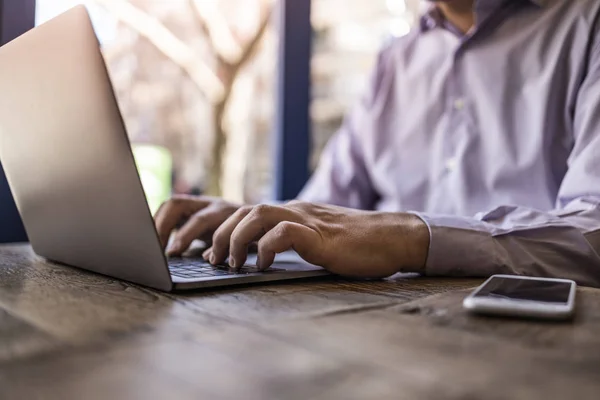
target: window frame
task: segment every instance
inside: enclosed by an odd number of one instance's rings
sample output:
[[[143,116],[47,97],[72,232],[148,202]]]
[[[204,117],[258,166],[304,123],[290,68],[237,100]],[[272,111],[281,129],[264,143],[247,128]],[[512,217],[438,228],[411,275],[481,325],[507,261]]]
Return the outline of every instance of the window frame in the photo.
[[[280,201],[294,199],[299,193],[309,178],[309,164],[311,143],[309,106],[311,89],[310,68],[312,35],[311,14],[311,0],[280,0],[279,9],[279,33],[278,80],[275,123],[274,154],[274,187],[275,199]]]

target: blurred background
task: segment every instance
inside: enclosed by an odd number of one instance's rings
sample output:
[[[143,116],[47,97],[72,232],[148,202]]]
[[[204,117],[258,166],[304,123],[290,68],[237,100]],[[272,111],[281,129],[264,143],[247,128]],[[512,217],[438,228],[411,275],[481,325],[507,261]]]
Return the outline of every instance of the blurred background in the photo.
[[[277,0],[36,0],[36,24],[40,24],[77,4],[86,4],[91,15],[105,56],[152,211],[172,192],[219,195],[233,201],[259,202],[268,199],[272,193],[274,164],[272,147],[278,86],[277,70],[281,22],[277,17]],[[312,33],[310,125],[311,134],[310,167],[314,168],[324,144],[340,125],[343,117],[363,88],[378,51],[388,40],[408,34],[419,14],[420,0],[312,0],[311,19]]]

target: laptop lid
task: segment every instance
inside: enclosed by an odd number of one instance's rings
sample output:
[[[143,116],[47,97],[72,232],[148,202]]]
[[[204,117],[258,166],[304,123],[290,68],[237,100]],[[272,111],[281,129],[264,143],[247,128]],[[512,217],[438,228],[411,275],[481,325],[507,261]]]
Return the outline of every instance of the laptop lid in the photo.
[[[33,249],[39,255],[48,259],[163,290],[171,290],[172,283],[145,198],[121,116],[86,7],[78,6],[29,32],[0,48],[0,158]]]

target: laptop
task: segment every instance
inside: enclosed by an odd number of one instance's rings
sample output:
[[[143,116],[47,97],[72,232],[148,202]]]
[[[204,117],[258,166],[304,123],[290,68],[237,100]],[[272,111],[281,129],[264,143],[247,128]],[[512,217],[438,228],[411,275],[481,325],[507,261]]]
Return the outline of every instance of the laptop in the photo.
[[[270,270],[260,272],[250,263],[235,274],[226,267],[212,267],[200,258],[166,259],[158,238],[136,167],[124,125],[102,55],[86,7],[78,6],[32,30],[0,48],[0,158],[32,247],[36,254],[48,260],[165,291],[215,287],[313,277],[328,274],[322,268],[306,263],[295,254],[281,254]]]

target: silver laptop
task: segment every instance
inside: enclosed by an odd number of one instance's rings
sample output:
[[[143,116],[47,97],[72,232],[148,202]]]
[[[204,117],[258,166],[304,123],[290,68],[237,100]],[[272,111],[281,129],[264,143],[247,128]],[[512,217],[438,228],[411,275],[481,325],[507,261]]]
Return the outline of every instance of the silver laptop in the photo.
[[[237,275],[225,267],[212,267],[200,259],[181,258],[167,261],[159,243],[153,220],[147,205],[126,132],[94,30],[85,6],[78,6],[0,48],[0,159],[35,253],[49,260],[166,291],[202,288],[311,277],[328,274],[322,269],[306,263],[293,254],[285,254],[277,260],[270,271],[260,272],[251,265],[245,265]]]

